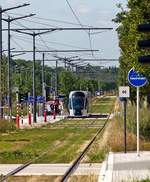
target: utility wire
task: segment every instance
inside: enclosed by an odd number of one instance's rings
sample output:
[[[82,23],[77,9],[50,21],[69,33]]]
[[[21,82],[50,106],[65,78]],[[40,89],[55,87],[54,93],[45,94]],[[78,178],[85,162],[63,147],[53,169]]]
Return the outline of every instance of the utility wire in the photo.
[[[83,29],[84,26],[82,24],[80,20],[73,9],[68,0],[66,0],[67,3],[73,14],[77,21]],[[90,34],[90,29],[89,32],[85,30],[85,31],[87,34],[89,39],[89,43],[91,51],[91,56],[92,54],[93,58],[95,58],[94,55],[93,51],[92,50],[92,42]]]
[[[35,17],[30,17],[30,19],[39,19],[37,20],[41,19],[42,20],[55,22],[67,24],[81,26],[81,24],[79,24],[67,21],[60,20],[47,18],[38,17],[37,15],[37,17],[33,16]],[[53,27],[58,28],[58,26],[56,26],[49,24],[39,22],[25,19],[22,19],[22,21],[25,21],[34,23],[43,25],[48,26],[49,26]],[[91,32],[91,34],[99,34],[107,31],[106,29],[105,31],[95,32]],[[16,15],[24,16],[24,14],[13,13],[9,13],[9,14]],[[92,27],[90,28],[94,27],[94,26],[82,24],[83,27]],[[14,22],[13,24],[15,24]]]
[[[66,0],[67,3],[75,18],[79,24],[82,28],[84,27],[81,22],[77,15],[76,14],[68,0]],[[85,32],[87,33],[86,29]]]
[[[20,47],[21,50],[24,51],[23,47],[17,42],[12,38],[11,39],[13,43],[14,41],[14,45],[15,44],[19,47]]]
[[[54,19],[46,18],[44,18],[36,16],[37,17],[32,17],[32,19],[38,19],[39,21],[39,19],[47,21],[57,22],[62,23],[73,25],[82,26],[79,24],[67,21]],[[85,27],[91,27],[91,28],[95,26],[87,25],[83,24],[85,25],[81,24]],[[24,14],[10,13],[8,14],[17,15],[21,15],[21,16]]]
[[[79,23],[80,26],[84,27],[77,16],[76,15],[74,11],[73,10],[73,9],[69,3],[68,0],[66,0],[74,15]],[[16,22],[18,23],[13,23],[12,21],[13,24],[18,25],[22,27],[27,28],[27,26],[25,26],[21,23],[17,21]],[[38,24],[47,25],[49,24],[45,24],[33,21],[27,20],[23,20],[26,21]],[[90,34],[91,33],[85,32],[88,33],[89,39],[90,47],[92,50],[92,46]],[[53,43],[65,46],[69,46],[70,48],[70,45],[60,43],[52,42],[50,43]],[[49,49],[50,47],[47,46],[44,40],[40,40],[43,42],[45,46],[45,47]],[[92,56],[95,56],[93,54],[93,50],[92,52]],[[14,14],[17,15],[22,15],[20,14]],[[9,16],[7,12],[6,14],[8,16]],[[78,47],[76,46],[71,46],[74,47]],[[41,36],[39,36],[40,38],[41,39]],[[10,13],[13,14],[15,13]],[[86,47],[85,49],[87,49]]]
[[[83,47],[85,48],[77,46],[70,44],[62,43],[54,41],[46,41],[48,40],[44,41],[47,43],[54,44],[66,47],[69,47],[83,49],[89,49],[87,48]],[[15,36],[22,39],[23,39],[22,36],[16,35]],[[26,37],[25,39],[32,40],[30,38]]]
[[[35,21],[31,20],[21,19],[24,21],[33,23],[46,26],[50,26],[55,28],[59,28],[60,27],[48,24]]]

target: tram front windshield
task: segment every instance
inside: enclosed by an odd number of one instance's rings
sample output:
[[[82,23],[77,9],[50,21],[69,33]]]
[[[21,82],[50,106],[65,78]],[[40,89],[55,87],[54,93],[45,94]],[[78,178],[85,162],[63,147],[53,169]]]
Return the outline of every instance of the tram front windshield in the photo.
[[[74,93],[72,96],[72,100],[73,108],[78,110],[79,109],[84,109],[84,101],[85,97],[84,93],[78,92]]]

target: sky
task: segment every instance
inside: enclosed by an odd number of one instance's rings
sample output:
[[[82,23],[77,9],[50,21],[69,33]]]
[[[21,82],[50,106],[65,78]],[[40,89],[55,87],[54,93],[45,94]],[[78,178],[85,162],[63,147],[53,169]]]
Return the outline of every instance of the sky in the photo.
[[[36,48],[42,50],[51,50],[82,49],[95,49],[99,50],[98,52],[78,53],[54,53],[46,54],[46,59],[54,59],[54,55],[62,57],[68,57],[77,56],[81,58],[119,59],[120,51],[118,45],[118,39],[116,29],[118,25],[111,21],[115,16],[119,10],[115,4],[121,3],[125,7],[127,3],[127,0],[65,0],[25,0],[1,0],[0,4],[3,8],[7,8],[26,3],[30,3],[30,6],[25,7],[15,10],[8,11],[7,13],[3,13],[3,18],[7,18],[9,14],[12,17],[17,17],[23,15],[27,15],[31,13],[35,13],[35,16],[17,21],[11,22],[11,28],[23,28],[22,26],[30,28],[57,27],[82,27],[85,25],[96,27],[104,28],[113,28],[113,30],[101,31],[97,31],[101,33],[92,34],[87,31],[56,31],[52,33],[47,34],[36,37]],[[32,37],[30,36],[12,32],[11,35],[11,48],[17,48],[14,50],[32,50]],[[107,65],[112,66],[116,66],[119,64],[114,62],[102,63],[99,62],[94,64],[105,66]],[[7,36],[6,31],[3,35],[3,49],[7,49]],[[20,58],[32,60],[32,52],[24,55],[20,56]],[[36,52],[36,59],[41,59],[42,55]],[[3,27],[7,29],[7,23],[3,22]],[[52,64],[53,67],[54,62],[47,62],[47,64]],[[68,1],[71,7],[71,9],[67,2]],[[76,25],[80,23],[79,22],[83,25]],[[62,21],[66,22],[68,23],[62,23]],[[89,32],[94,33],[94,31]],[[75,14],[74,16],[73,11]]]

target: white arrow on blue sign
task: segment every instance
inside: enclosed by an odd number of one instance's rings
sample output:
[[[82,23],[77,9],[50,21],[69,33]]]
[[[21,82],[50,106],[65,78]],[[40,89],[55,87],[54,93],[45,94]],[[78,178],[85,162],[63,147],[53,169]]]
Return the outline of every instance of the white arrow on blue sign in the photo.
[[[142,74],[137,72],[132,68],[128,73],[128,80],[131,85],[135,87],[140,87],[144,86],[147,82],[147,78]]]

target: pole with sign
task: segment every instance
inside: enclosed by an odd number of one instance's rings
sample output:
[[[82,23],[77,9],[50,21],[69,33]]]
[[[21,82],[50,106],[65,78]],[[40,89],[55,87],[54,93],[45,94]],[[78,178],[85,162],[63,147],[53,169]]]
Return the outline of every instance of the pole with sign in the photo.
[[[123,101],[124,105],[123,103],[124,107],[124,151],[126,154],[127,150],[127,138],[126,135],[127,137],[126,132],[126,102],[128,101],[125,99],[130,97],[130,93],[129,86],[120,86],[119,89],[119,93],[120,101]]]
[[[133,67],[128,73],[128,80],[131,85],[137,88],[137,153],[138,157],[140,155],[139,150],[139,88],[143,86],[147,83],[147,80],[145,76],[140,73],[136,72]]]

